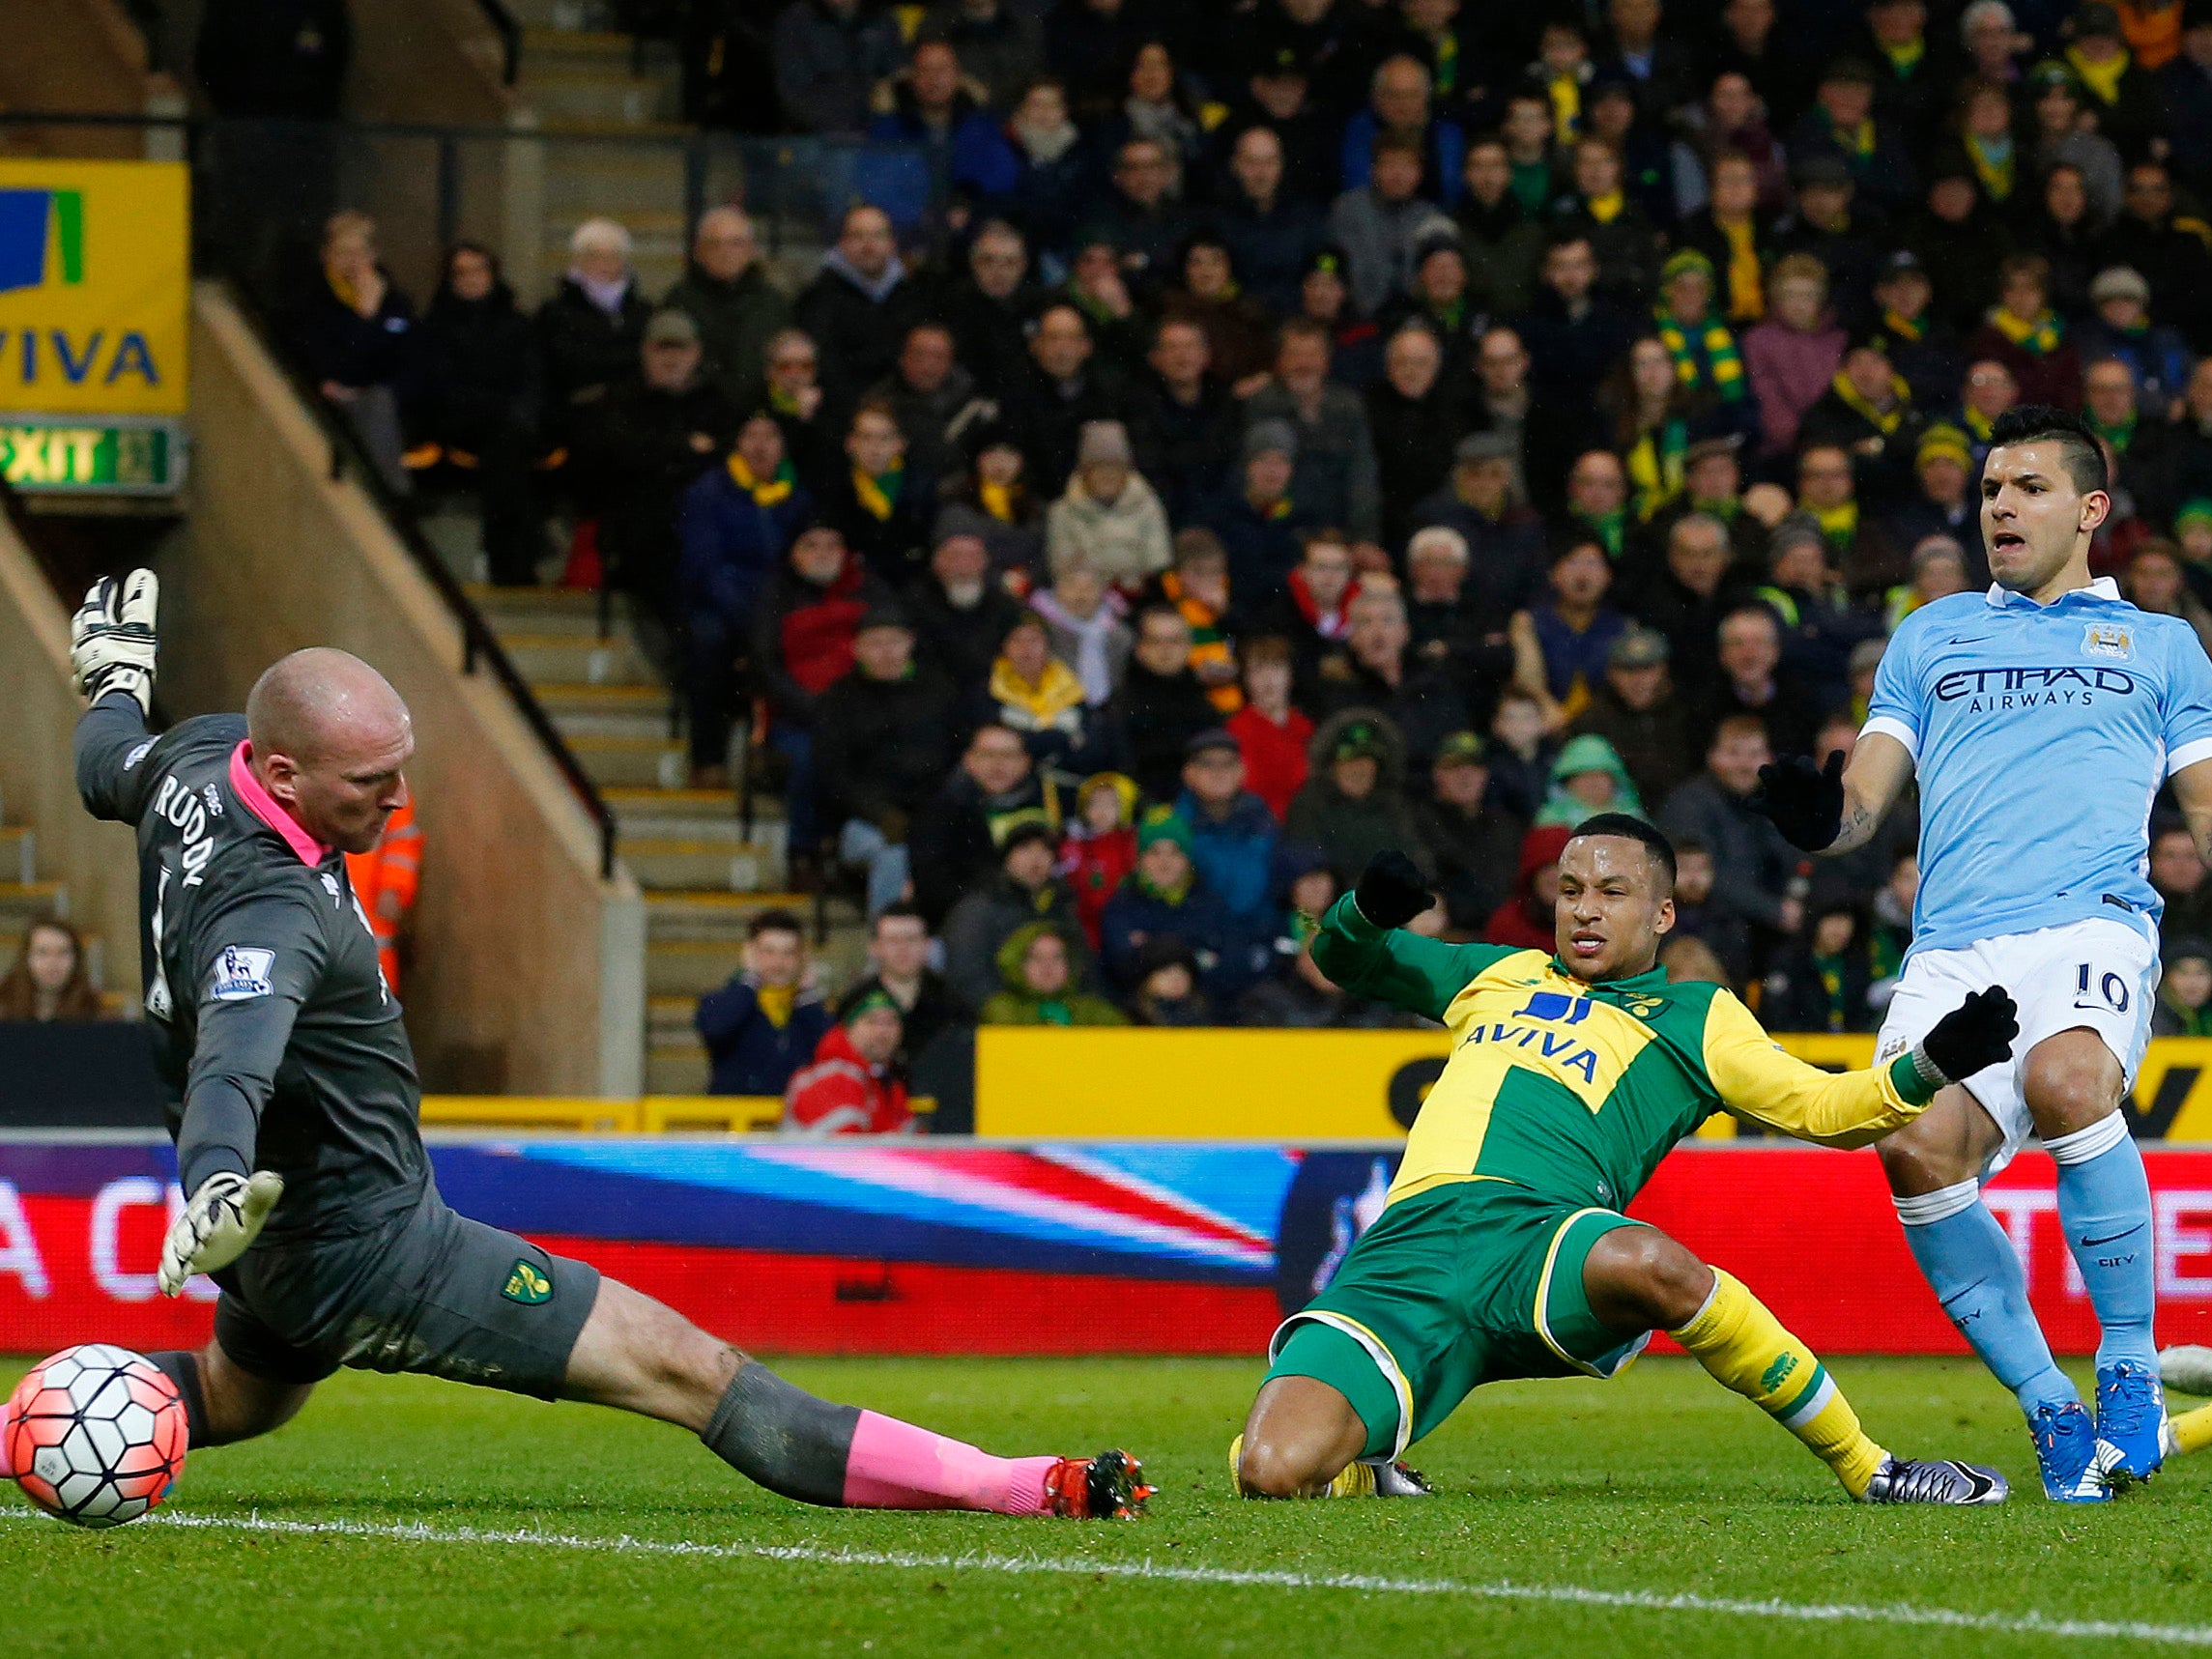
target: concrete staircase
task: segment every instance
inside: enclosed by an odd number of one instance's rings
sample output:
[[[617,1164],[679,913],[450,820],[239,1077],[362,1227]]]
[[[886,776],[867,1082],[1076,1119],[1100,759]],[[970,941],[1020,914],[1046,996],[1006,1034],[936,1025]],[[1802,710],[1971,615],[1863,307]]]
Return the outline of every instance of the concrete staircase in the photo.
[[[636,266],[645,293],[658,297],[682,273],[685,237],[683,155],[676,142],[610,143],[609,139],[675,140],[692,130],[681,122],[681,72],[674,48],[662,41],[640,45],[615,28],[611,8],[590,0],[518,0],[512,9],[525,31],[516,91],[545,137],[545,204],[541,270],[556,274],[566,268],[568,238],[583,220],[601,214],[624,223],[636,243]]]
[[[600,639],[597,596],[573,589],[472,587],[472,596],[616,815],[619,825],[618,854],[647,897],[647,1089],[653,1094],[698,1094],[704,1090],[708,1064],[692,1023],[698,998],[739,971],[746,927],[761,910],[782,907],[810,915],[812,898],[789,892],[781,804],[758,798],[748,836],[735,790],[689,788],[688,748],[672,720],[672,697],[621,619]],[[865,935],[849,904],[839,904],[841,920],[819,954],[825,988],[848,983],[865,955]]]

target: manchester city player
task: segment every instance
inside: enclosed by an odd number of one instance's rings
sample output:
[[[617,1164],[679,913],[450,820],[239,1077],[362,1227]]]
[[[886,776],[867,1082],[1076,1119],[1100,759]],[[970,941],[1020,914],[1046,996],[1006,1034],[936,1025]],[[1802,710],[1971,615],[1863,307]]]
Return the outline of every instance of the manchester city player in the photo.
[[[376,943],[350,887],[342,852],[371,847],[407,795],[403,773],[415,747],[408,708],[375,670],[339,650],[308,649],[281,659],[255,683],[244,716],[203,715],[153,737],[146,727],[156,663],[154,577],[98,584],[73,620],[75,665],[90,705],[76,729],[76,776],[89,810],[138,828],[147,1013],[165,1037],[182,1101],[170,1113],[186,1204],[163,1244],[158,1285],[175,1297],[192,1273],[212,1273],[220,1290],[213,1339],[202,1351],[151,1355],[183,1394],[193,1448],[244,1440],[280,1427],[338,1366],[422,1373],[539,1397],[591,1401],[685,1426],[738,1472],[781,1494],[816,1504],[1096,1517],[1132,1515],[1150,1494],[1127,1454],[1008,1459],[871,1412],[819,1401],[635,1289],[450,1210],[440,1198],[417,1125],[418,1085],[401,1012],[380,973]]]
[[[2159,897],[2147,879],[2147,823],[2154,796],[2169,778],[2200,851],[2212,859],[2212,666],[2186,621],[2138,611],[2087,568],[2091,537],[2111,509],[2105,455],[2081,418],[2050,408],[2024,407],[1997,421],[1982,481],[1981,524],[1995,583],[1984,595],[1953,595],[1920,609],[1898,629],[1882,660],[1867,721],[1847,766],[1795,757],[1763,773],[1765,809],[1787,838],[1804,850],[1841,852],[1863,844],[1916,772],[1921,793],[1920,882],[1910,951],[1880,1036],[1879,1054],[1902,1053],[1968,987],[2002,982],[2018,1000],[2020,1034],[2007,1058],[1954,1086],[1879,1148],[1910,1249],[1949,1317],[2026,1413],[2049,1498],[2095,1502],[2160,1468],[2167,1421],[2157,1368],[2152,1217],[2144,1167],[2120,1106],[2146,1045],[2159,969]],[[2101,1325],[2094,1422],[2054,1359],[2028,1303],[2023,1266],[1979,1188],[2033,1134],[2056,1161],[2059,1219]]]

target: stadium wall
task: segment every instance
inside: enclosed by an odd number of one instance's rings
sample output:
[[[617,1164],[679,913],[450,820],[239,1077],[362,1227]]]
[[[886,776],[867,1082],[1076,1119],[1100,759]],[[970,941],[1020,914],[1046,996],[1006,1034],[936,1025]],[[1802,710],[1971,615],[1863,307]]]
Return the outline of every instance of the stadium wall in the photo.
[[[1435,1027],[1370,1031],[1323,1031],[1138,1028],[1072,1030],[986,1026],[976,1033],[975,1129],[982,1135],[1023,1138],[1084,1136],[1106,1129],[1135,1139],[1251,1138],[1293,1141],[1395,1136],[1408,1129],[1451,1051],[1450,1034]],[[2138,1138],[2212,1142],[2212,1039],[2161,1039],[2151,1042],[2127,1105]],[[1773,1041],[1801,1059],[1833,1070],[1865,1068],[1874,1062],[1872,1035],[1776,1034]],[[1761,1139],[1763,1130],[1717,1115],[1697,1131],[1706,1140]]]
[[[163,697],[176,713],[239,708],[259,671],[281,653],[312,644],[339,645],[371,662],[390,679],[412,707],[418,752],[410,769],[426,847],[413,955],[403,994],[425,1084],[457,1092],[636,1097],[643,1083],[644,909],[628,873],[601,881],[595,829],[498,683],[485,674],[463,675],[460,629],[360,487],[332,479],[326,437],[223,292],[204,283],[193,294],[194,444],[193,514],[176,570],[165,569]]]
[[[726,1339],[766,1353],[1258,1355],[1281,1315],[1305,1302],[1378,1212],[1400,1144],[854,1142],[605,1137],[441,1140],[431,1148],[441,1189],[457,1209],[594,1264],[675,1306]],[[1670,1155],[1632,1210],[1744,1279],[1806,1341],[1823,1352],[1947,1355],[1966,1351],[1910,1259],[1873,1152],[1689,1144]],[[0,1351],[38,1353],[95,1338],[145,1349],[202,1342],[211,1328],[210,1285],[171,1302],[154,1293],[161,1233],[182,1202],[165,1140],[0,1136]],[[2212,1340],[2212,1149],[2145,1147],[2153,1195],[2162,1341]],[[2026,1265],[2035,1307],[2060,1353],[2090,1352],[2096,1324],[2057,1227],[2052,1161],[2030,1152],[1991,1184],[1988,1198]]]
[[[186,106],[182,89],[170,75],[149,72],[145,37],[116,0],[10,0],[0,14],[6,24],[5,43],[0,45],[0,109],[118,115],[181,114]],[[173,151],[180,140],[168,134],[153,136],[129,129],[102,129],[72,127],[16,129],[8,135],[33,153],[113,159],[153,158],[157,151]]]
[[[76,791],[71,735],[83,705],[74,688],[70,659],[68,616],[42,570],[6,518],[0,516],[0,816],[34,830],[42,875],[65,883],[72,921],[100,943],[102,986],[133,999],[139,983],[135,839],[125,826],[95,822],[84,811]]]

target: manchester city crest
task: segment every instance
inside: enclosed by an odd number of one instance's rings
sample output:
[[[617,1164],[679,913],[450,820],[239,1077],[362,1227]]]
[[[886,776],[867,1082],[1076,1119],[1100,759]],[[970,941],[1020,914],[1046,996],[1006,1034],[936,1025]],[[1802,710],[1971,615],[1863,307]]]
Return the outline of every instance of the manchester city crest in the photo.
[[[2123,661],[2133,659],[2132,632],[2124,625],[2108,622],[2096,622],[2086,625],[2082,648],[2083,654],[2096,658]]]

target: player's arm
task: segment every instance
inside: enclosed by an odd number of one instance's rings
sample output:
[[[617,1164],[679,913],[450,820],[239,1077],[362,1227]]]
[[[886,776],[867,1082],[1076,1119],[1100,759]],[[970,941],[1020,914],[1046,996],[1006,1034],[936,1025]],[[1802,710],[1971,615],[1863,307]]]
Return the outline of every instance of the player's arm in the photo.
[[[1729,1113],[1825,1146],[1855,1147],[1873,1143],[1916,1117],[1945,1084],[1959,1081],[2006,1057],[2018,1029],[2014,1004],[1999,987],[1970,994],[1910,1050],[1871,1069],[1834,1074],[1782,1052],[1740,1001],[1725,989],[1713,993],[1702,1044],[1705,1069],[1716,1096]]]
[[[191,1273],[213,1272],[236,1260],[251,1243],[283,1189],[278,1175],[253,1169],[259,1128],[300,1010],[322,975],[328,953],[321,921],[310,897],[277,892],[227,906],[197,928],[188,955],[196,975],[197,1042],[186,1081],[183,1120],[176,1145],[180,1181],[188,1200],[165,1241],[159,1280],[164,1294],[175,1296]]]
[[[132,771],[144,753],[157,656],[155,622],[159,588],[152,571],[138,570],[121,584],[105,578],[94,585],[72,619],[72,655],[77,685],[91,705],[80,719],[74,744],[76,779],[86,809],[98,817],[134,822],[142,810],[144,774]]]
[[[2171,775],[2171,787],[2201,859],[2212,865],[2212,758],[2189,765]]]
[[[2212,860],[2212,663],[2192,632],[2185,627],[2172,630],[2172,669],[2166,677],[2162,725],[2171,787],[2200,857]]]
[[[1892,639],[1878,668],[1868,716],[1846,765],[1839,755],[1831,755],[1824,768],[1805,756],[1785,757],[1761,770],[1761,787],[1751,804],[1771,818],[1784,838],[1801,850],[1837,855],[1868,843],[1913,776],[1923,729],[1916,653],[1920,630],[1907,626]]]
[[[1331,982],[1353,993],[1437,1020],[1470,980],[1491,963],[1513,953],[1510,948],[1479,945],[1452,946],[1404,930],[1403,924],[1425,911],[1434,901],[1412,862],[1402,851],[1377,854],[1353,891],[1339,898],[1325,915],[1312,946],[1314,962]]]

